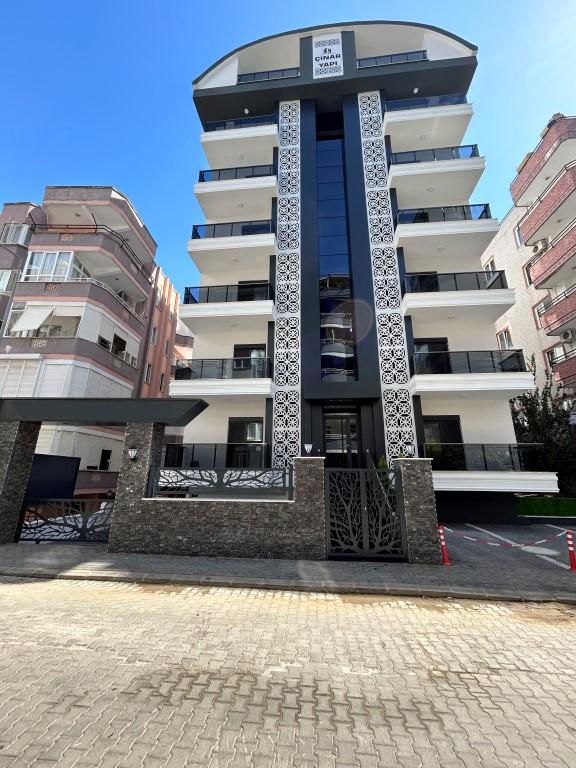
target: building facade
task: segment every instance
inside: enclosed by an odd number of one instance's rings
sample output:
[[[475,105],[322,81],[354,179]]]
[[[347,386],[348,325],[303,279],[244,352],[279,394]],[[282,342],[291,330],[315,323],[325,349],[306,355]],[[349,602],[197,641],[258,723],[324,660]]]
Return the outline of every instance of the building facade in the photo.
[[[0,266],[2,278],[2,337],[0,341],[0,397],[166,397],[174,347],[178,294],[154,262],[157,245],[128,199],[112,187],[47,187],[41,206],[28,203],[5,204],[0,215]],[[124,439],[123,431],[110,427],[55,424],[42,427],[36,452],[80,457],[79,489],[88,492],[113,488]]]
[[[502,330],[508,327],[511,343],[516,344],[526,339],[525,351],[535,355],[539,372],[551,371],[565,397],[572,398],[576,392],[576,255],[576,118],[555,114],[543,130],[540,142],[524,159],[510,188],[515,207],[507,217],[505,229],[500,234],[494,254],[496,267],[514,271],[518,305],[502,318]],[[493,242],[484,257],[485,266],[491,262]],[[539,331],[535,334],[532,325],[532,318]],[[505,343],[505,333],[500,339]]]
[[[166,463],[178,466],[287,466],[299,454],[325,455],[328,466],[364,466],[405,455],[433,456],[435,487],[440,498],[459,499],[458,492],[505,494],[526,490],[556,491],[555,476],[531,471],[529,449],[516,445],[508,400],[534,386],[521,350],[496,350],[493,323],[515,303],[504,273],[482,271],[480,257],[499,229],[487,203],[469,202],[486,163],[475,144],[463,144],[473,110],[466,97],[476,66],[476,47],[450,33],[424,25],[395,22],[364,22],[298,30],[253,42],[224,56],[194,81],[194,100],[203,128],[201,143],[207,159],[194,190],[207,222],[195,225],[187,248],[201,275],[201,285],[187,288],[179,314],[194,336],[194,358],[178,362],[170,389],[171,396],[200,396],[210,405],[185,431],[183,444],[166,451]]]

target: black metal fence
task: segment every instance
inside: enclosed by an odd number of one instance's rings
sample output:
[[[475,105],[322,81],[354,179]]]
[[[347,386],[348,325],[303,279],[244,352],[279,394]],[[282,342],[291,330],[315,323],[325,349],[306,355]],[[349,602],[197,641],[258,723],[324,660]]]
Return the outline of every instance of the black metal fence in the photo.
[[[152,466],[149,473],[148,497],[222,497],[230,499],[239,498],[249,498],[257,500],[271,498],[291,498],[293,487],[293,468],[265,468],[259,469],[233,468],[189,469]]]
[[[113,500],[99,499],[26,499],[23,506],[19,531],[17,537],[19,541],[87,543],[100,543],[108,540],[112,514],[114,504]]]

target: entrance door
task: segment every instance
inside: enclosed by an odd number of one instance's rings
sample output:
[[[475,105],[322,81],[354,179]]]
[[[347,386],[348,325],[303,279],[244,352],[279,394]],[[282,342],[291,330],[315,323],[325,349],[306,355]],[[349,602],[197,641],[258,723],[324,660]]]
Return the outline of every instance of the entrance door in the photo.
[[[359,467],[360,443],[358,412],[354,409],[350,410],[344,409],[332,409],[324,408],[323,416],[324,450],[327,467]]]

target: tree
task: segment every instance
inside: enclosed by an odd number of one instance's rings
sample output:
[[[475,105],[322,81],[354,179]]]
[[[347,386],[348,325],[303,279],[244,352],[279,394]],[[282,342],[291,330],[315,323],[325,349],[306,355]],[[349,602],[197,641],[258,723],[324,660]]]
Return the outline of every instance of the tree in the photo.
[[[562,398],[551,375],[548,372],[544,386],[523,394],[511,401],[513,420],[518,443],[542,443],[542,448],[532,462],[530,468],[536,470],[557,472],[559,484],[560,493],[567,496],[576,496],[576,441],[570,427],[571,402]],[[535,377],[536,369],[534,355],[528,367]]]

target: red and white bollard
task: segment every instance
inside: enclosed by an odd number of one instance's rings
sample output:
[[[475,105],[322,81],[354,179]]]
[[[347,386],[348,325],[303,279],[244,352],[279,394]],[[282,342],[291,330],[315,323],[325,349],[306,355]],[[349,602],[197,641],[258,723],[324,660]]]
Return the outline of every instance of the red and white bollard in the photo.
[[[442,555],[442,562],[443,566],[452,566],[449,560],[445,537],[445,533],[443,524],[438,526],[439,537]]]
[[[573,531],[567,530],[566,534],[568,547],[570,571],[576,571],[576,555],[574,549],[574,538]]]

